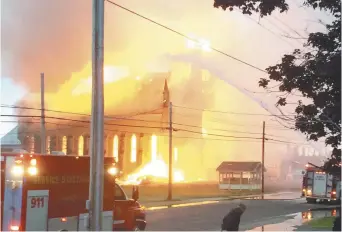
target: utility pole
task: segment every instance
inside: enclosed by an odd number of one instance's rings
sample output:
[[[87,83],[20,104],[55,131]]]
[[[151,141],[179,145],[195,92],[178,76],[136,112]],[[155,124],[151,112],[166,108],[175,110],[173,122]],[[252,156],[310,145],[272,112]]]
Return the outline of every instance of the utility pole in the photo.
[[[88,229],[92,231],[102,231],[103,192],[104,160],[104,149],[103,145],[104,129],[104,97],[103,74],[104,52],[104,0],[93,0],[93,9],[92,13],[93,23],[92,46],[92,106],[91,129],[90,165],[89,199],[87,203],[87,208],[89,211],[89,220]]]
[[[172,139],[172,133],[173,129],[172,120],[172,102],[169,102],[169,176],[168,191],[168,195],[167,200],[172,200],[172,191],[173,173],[173,164],[172,166],[173,160],[173,156]]]
[[[265,160],[264,162],[265,156],[265,121],[263,121],[263,125],[262,142],[262,187],[261,185],[262,189],[261,188],[262,195],[262,200],[264,197],[264,174]]]
[[[41,73],[40,77],[41,81],[41,137],[41,154],[45,154],[46,152],[46,136],[45,119],[45,88],[44,77],[44,73]]]

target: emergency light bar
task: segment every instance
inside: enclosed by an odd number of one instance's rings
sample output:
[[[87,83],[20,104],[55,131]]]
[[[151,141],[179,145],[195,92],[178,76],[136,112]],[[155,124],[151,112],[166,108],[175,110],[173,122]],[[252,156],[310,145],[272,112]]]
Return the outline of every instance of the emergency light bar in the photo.
[[[24,174],[25,170],[24,166],[21,159],[17,159],[16,161],[15,159],[15,165],[13,166],[11,171],[13,175],[18,176],[20,176]],[[37,175],[38,173],[38,168],[36,167],[37,163],[37,160],[35,159],[31,159],[30,161],[30,165],[27,169],[28,174],[32,176]]]

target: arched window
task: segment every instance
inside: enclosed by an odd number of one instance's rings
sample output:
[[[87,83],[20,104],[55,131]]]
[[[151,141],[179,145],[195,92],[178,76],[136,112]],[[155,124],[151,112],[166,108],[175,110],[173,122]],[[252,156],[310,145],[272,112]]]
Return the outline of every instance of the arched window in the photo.
[[[65,154],[67,154],[67,138],[68,137],[64,136],[62,138],[62,152]]]
[[[78,142],[78,156],[83,156],[84,154],[84,139],[82,135],[80,137],[79,135]]]
[[[176,146],[174,149],[174,161],[177,162],[178,160],[178,149]]]
[[[51,152],[51,138],[52,137],[48,136],[46,138],[46,150],[47,154],[50,154]]]
[[[118,162],[119,152],[119,140],[118,135],[115,135],[113,141],[113,156],[115,160],[115,162]]]
[[[133,134],[131,140],[131,162],[134,163],[136,162],[137,158],[137,139],[135,134]]]
[[[151,140],[151,160],[153,161],[157,159],[157,137],[156,135],[152,135]]]
[[[29,151],[32,155],[35,151],[35,137],[34,136],[30,136],[29,141]]]

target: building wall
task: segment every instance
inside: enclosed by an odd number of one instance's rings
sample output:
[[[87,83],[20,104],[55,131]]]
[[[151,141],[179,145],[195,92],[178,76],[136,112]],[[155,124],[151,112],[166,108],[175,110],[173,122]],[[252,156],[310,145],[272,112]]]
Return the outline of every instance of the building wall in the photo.
[[[151,161],[151,140],[152,134],[136,133],[129,133],[117,132],[115,133],[109,133],[104,135],[104,146],[105,156],[114,156],[114,138],[116,134],[118,137],[118,165],[123,172],[127,174],[135,171],[143,165]],[[47,154],[51,154],[52,151],[62,151],[65,146],[63,143],[63,137],[66,136],[66,155],[82,155],[89,155],[90,143],[90,139],[89,134],[83,133],[80,131],[75,131],[71,130],[66,132],[66,134],[60,133],[56,134],[48,133],[46,138],[47,148]],[[40,139],[38,135],[23,137],[23,148],[31,153],[40,153]],[[136,159],[133,163],[131,159],[132,153],[132,136],[136,135]],[[78,141],[83,138],[83,149],[81,148],[82,145]],[[78,153],[83,150],[83,153],[83,154]]]

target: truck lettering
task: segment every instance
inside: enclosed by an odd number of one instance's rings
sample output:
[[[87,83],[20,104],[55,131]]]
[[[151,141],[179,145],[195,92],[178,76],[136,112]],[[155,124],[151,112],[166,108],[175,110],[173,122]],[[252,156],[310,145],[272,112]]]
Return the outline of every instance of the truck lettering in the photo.
[[[32,197],[31,200],[31,208],[43,208],[44,206],[44,197]]]
[[[87,176],[36,176],[28,178],[29,182],[30,182],[37,185],[52,184],[76,184],[85,183],[89,182],[89,177]]]

